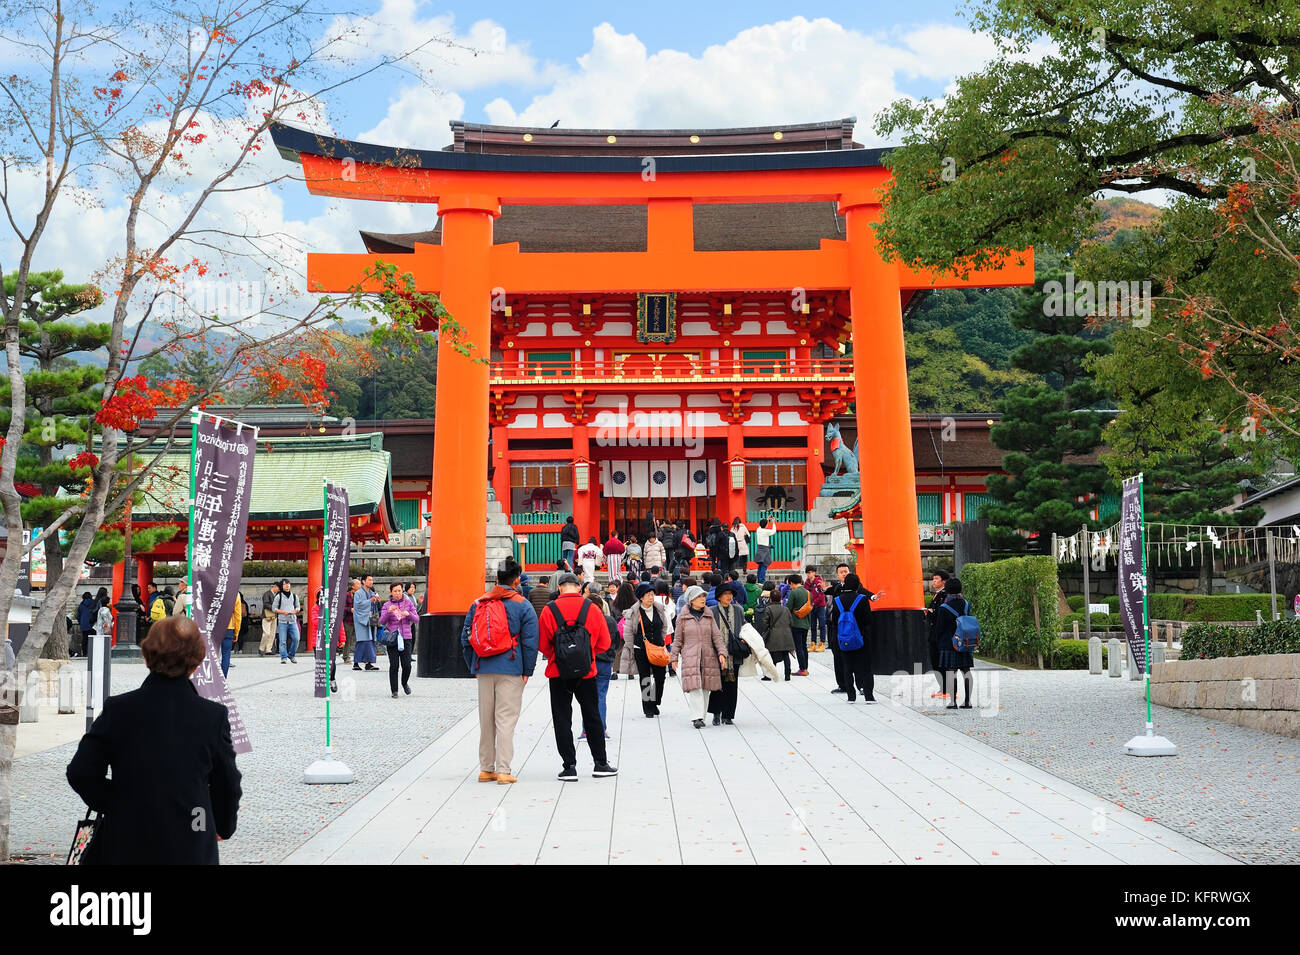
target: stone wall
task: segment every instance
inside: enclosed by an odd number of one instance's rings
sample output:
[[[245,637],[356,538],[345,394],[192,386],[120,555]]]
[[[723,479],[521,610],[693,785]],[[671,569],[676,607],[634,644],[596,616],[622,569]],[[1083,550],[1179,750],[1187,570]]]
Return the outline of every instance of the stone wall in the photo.
[[[1152,669],[1151,699],[1155,704],[1188,710],[1195,714],[1277,734],[1300,739],[1300,654],[1273,654],[1267,655],[1188,660],[1155,664]]]

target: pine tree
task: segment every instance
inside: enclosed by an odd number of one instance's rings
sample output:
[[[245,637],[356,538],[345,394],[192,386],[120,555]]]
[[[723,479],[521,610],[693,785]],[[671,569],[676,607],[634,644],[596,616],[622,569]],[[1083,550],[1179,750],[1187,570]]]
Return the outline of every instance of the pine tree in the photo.
[[[103,368],[79,364],[67,356],[106,348],[111,328],[107,323],[69,321],[71,317],[102,304],[102,293],[92,285],[64,283],[61,270],[30,274],[19,333],[19,353],[33,365],[25,375],[28,401],[27,428],[14,480],[35,485],[40,493],[24,502],[22,510],[25,525],[31,529],[47,527],[77,502],[87,482],[93,457],[89,452],[91,420],[102,404]],[[89,559],[116,561],[122,557],[123,535],[111,531],[101,531],[90,551]],[[63,546],[56,531],[44,541],[48,582],[57,579],[63,568]],[[68,656],[68,637],[60,616],[45,650],[45,656],[60,660]],[[143,532],[139,550],[148,550],[175,531],[169,529],[159,533]],[[59,526],[64,533],[74,532],[79,523],[74,519]],[[12,274],[4,278],[6,292],[13,294],[16,283]],[[7,426],[8,406],[0,406],[0,420]],[[8,395],[7,383],[0,387],[0,394]]]
[[[996,502],[985,507],[992,545],[1001,549],[1022,550],[1029,543],[1020,531],[1038,534],[1038,550],[1045,549],[1052,533],[1072,534],[1090,520],[1091,503],[1079,500],[1111,488],[1112,482],[1102,465],[1080,463],[1098,450],[1107,414],[1097,409],[1104,396],[1086,366],[1091,356],[1109,353],[1109,342],[1087,330],[1087,308],[1067,307],[1059,292],[1065,285],[1065,274],[1058,269],[1046,277],[1013,320],[1016,327],[1036,335],[1012,355],[1012,366],[1044,377],[1044,383],[1018,386],[996,405],[1003,418],[990,432],[994,445],[1008,452],[1002,463],[1007,475],[988,475],[987,487]]]

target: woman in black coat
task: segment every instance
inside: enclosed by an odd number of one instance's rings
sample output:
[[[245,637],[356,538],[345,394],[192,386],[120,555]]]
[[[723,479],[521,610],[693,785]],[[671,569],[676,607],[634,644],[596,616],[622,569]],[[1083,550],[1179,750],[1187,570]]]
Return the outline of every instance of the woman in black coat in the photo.
[[[82,865],[218,864],[217,838],[228,839],[235,833],[241,788],[226,707],[200,697],[189,678],[206,654],[195,622],[184,616],[172,616],[153,624],[140,649],[150,672],[138,690],[107,698],[102,712],[82,740],[65,773],[71,786],[100,817],[93,839],[82,856]]]

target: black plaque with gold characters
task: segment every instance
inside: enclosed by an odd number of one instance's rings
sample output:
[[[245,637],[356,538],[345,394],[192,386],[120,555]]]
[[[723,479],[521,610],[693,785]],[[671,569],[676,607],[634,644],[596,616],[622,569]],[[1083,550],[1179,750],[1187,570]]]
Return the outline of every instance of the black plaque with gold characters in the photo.
[[[638,294],[637,327],[637,340],[641,343],[670,343],[675,341],[677,330],[676,293],[655,293],[643,292]]]

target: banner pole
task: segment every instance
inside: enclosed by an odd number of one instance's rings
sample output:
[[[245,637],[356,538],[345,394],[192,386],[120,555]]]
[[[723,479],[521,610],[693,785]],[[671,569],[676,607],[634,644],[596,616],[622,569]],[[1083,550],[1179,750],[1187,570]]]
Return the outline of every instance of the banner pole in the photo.
[[[200,408],[191,407],[191,450],[189,500],[189,527],[187,551],[187,594],[188,598],[185,610],[187,616],[193,619],[193,555],[195,540],[196,469],[198,437],[197,429],[201,416]]]
[[[1146,700],[1146,712],[1145,733],[1129,740],[1124,747],[1126,755],[1142,757],[1177,755],[1178,747],[1165,737],[1154,735],[1151,694],[1150,631],[1148,598],[1149,592],[1148,565],[1146,551],[1146,526],[1144,504],[1144,476],[1140,472],[1135,478],[1125,482],[1125,488],[1121,497],[1121,541],[1132,540],[1126,530],[1126,525],[1136,532],[1137,545],[1141,552],[1142,618],[1144,654],[1143,664]],[[1132,513],[1129,503],[1131,499],[1127,489],[1136,483],[1136,514]],[[1120,588],[1122,597],[1124,593],[1124,547],[1122,543]],[[1130,601],[1125,597],[1123,607],[1131,607]],[[1130,621],[1134,616],[1130,610],[1126,614]],[[1137,662],[1136,655],[1131,653],[1134,666]],[[1133,580],[1130,568],[1129,586]]]
[[[330,597],[330,556],[328,542],[328,481],[322,477],[322,549],[323,577],[325,602],[320,611],[320,616],[322,623],[322,631],[325,635],[326,698],[326,750],[330,749],[331,741],[330,728],[330,645],[332,641],[331,623],[329,619]],[[320,632],[316,638],[322,639]]]

